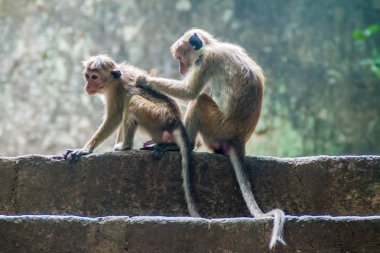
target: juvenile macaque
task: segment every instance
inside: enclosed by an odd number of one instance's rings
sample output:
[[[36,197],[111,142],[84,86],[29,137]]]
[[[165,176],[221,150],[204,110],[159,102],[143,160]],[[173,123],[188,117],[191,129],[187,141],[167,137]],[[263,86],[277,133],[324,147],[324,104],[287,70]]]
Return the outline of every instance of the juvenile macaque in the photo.
[[[179,72],[186,77],[181,81],[163,78],[150,77],[145,75],[138,77],[137,85],[143,87],[149,87],[180,99],[187,100],[192,100],[185,116],[185,124],[192,147],[194,147],[197,135],[200,134],[205,145],[214,152],[229,155],[243,196],[251,214],[256,217],[274,216],[274,226],[269,246],[274,249],[277,242],[284,244],[283,235],[283,227],[285,220],[285,215],[283,211],[277,208],[264,214],[255,201],[250,182],[244,170],[245,144],[253,133],[259,119],[263,96],[265,79],[261,67],[254,62],[241,47],[228,43],[220,42],[207,32],[200,29],[192,29],[188,31],[171,46],[172,56],[179,61]]]
[[[121,64],[117,64],[113,59],[105,55],[94,56],[83,62],[84,70],[84,77],[86,81],[84,91],[90,95],[98,94],[103,96],[105,104],[105,116],[103,121],[99,128],[82,149],[74,150],[67,150],[64,155],[65,159],[75,162],[82,156],[90,153],[118,128],[117,138],[115,146],[115,150],[128,150],[132,148],[134,135],[138,126],[144,129],[150,136],[153,142],[158,144],[153,149],[153,156],[156,160],[161,157],[166,150],[178,150],[178,146],[182,157],[182,173],[185,196],[189,211],[192,216],[199,216],[192,195],[190,179],[191,150],[185,128],[181,120],[181,115],[179,107],[174,100],[161,93],[148,88],[142,88],[135,85],[136,78],[140,75],[147,74],[143,71],[126,63]]]

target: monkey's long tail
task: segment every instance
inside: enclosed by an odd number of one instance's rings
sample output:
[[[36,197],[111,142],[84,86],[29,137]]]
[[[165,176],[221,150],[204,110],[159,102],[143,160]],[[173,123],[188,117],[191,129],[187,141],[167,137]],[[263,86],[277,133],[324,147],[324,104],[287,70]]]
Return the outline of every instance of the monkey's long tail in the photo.
[[[180,149],[182,160],[182,171],[181,171],[183,183],[183,187],[186,201],[189,213],[193,217],[200,217],[200,216],[197,210],[193,196],[193,190],[191,182],[191,150],[189,140],[186,131],[185,127],[181,123],[178,128],[173,131],[174,137]]]
[[[284,212],[280,209],[275,209],[264,214],[259,207],[255,199],[251,189],[251,185],[246,174],[243,169],[242,165],[244,162],[244,156],[240,155],[234,147],[231,147],[230,152],[230,159],[234,169],[241,191],[244,199],[251,214],[255,217],[263,217],[274,216],[274,224],[272,232],[271,239],[269,245],[270,249],[276,248],[277,242],[281,244],[286,245],[286,244],[283,238],[283,229],[285,221],[285,216]]]

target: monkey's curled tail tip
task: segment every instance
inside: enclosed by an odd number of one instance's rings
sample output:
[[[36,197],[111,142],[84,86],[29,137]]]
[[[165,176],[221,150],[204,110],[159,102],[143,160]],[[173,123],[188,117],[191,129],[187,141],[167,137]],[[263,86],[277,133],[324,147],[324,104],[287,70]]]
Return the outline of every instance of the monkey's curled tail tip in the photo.
[[[276,245],[282,244],[280,245],[285,246],[287,245],[284,239],[283,238],[283,231],[285,220],[286,219],[285,216],[284,212],[280,209],[276,209],[270,212],[271,213],[274,215],[274,225],[270,242],[269,247],[272,251],[274,249],[278,246]]]
[[[270,250],[274,250],[278,248],[279,247],[278,245],[286,246],[287,244],[284,240],[283,238],[276,238],[272,240],[271,241],[269,245]]]

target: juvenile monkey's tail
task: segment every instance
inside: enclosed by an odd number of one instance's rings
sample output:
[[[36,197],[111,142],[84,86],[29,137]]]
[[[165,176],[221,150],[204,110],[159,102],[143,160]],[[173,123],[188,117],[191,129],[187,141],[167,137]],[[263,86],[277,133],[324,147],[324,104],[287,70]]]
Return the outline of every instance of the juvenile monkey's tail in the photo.
[[[277,243],[281,244],[286,245],[286,244],[283,238],[283,229],[285,221],[285,216],[284,212],[280,209],[275,209],[265,213],[262,212],[257,203],[252,192],[250,182],[242,166],[244,163],[244,156],[235,147],[231,147],[230,152],[230,159],[234,169],[243,197],[250,212],[252,216],[257,217],[263,217],[274,216],[274,224],[272,232],[271,239],[269,244],[269,248],[272,249],[276,247]]]
[[[200,216],[197,210],[193,196],[193,190],[191,182],[191,149],[189,141],[186,130],[183,124],[180,124],[179,127],[174,130],[173,133],[174,138],[180,149],[182,160],[182,168],[181,172],[182,176],[184,193],[185,193],[185,197],[189,213],[193,217],[200,217]]]

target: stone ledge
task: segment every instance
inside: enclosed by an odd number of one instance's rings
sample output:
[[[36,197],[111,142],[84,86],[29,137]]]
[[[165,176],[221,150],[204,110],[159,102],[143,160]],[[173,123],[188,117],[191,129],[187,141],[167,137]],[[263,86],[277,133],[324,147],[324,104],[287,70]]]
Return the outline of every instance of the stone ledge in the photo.
[[[168,216],[188,215],[181,186],[180,163],[180,153],[168,152],[160,161],[153,161],[148,151],[113,152],[93,154],[83,158],[79,163],[72,165],[58,156],[43,156],[33,155],[10,158],[0,158],[0,214],[60,214],[94,216],[121,215],[163,215]],[[246,157],[246,167],[253,186],[253,191],[260,206],[265,211],[278,207],[293,215],[313,214],[320,215],[368,215],[380,213],[380,156],[320,156],[297,158]],[[194,179],[196,202],[203,217],[221,217],[250,216],[242,198],[231,166],[228,158],[221,155],[202,153],[194,153]]]
[[[173,253],[184,252],[269,252],[268,243],[272,226],[272,219],[237,218],[221,219],[206,219],[183,217],[138,217],[116,216],[93,218],[70,216],[4,216],[0,215],[0,252],[56,252],[89,252],[93,253],[102,252],[148,252],[152,253],[157,252]],[[277,249],[273,252],[365,252],[377,252],[380,247],[379,235],[380,231],[380,216],[362,217],[301,216],[303,217],[287,216],[284,235],[288,245]]]

